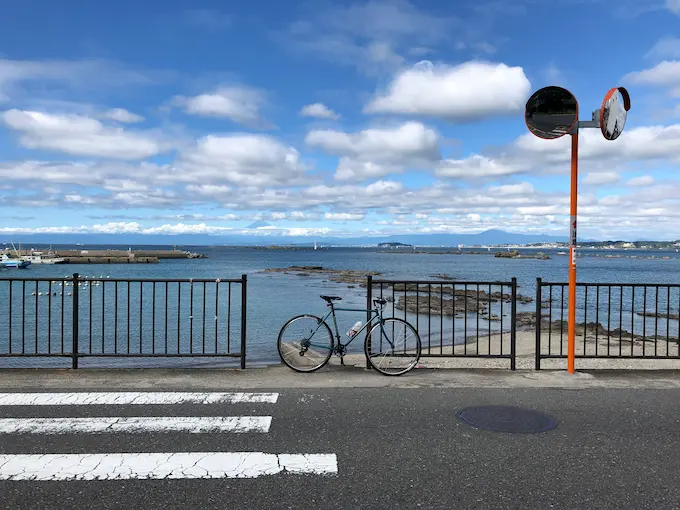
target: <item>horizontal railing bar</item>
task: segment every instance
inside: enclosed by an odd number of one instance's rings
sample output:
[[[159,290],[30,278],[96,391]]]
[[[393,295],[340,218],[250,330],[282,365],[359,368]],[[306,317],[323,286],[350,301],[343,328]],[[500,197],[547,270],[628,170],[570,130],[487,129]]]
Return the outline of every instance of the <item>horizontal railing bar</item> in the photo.
[[[434,354],[421,353],[420,358],[447,358],[451,359],[460,358],[468,358],[491,359],[512,359],[510,354],[505,355],[495,354]]]
[[[157,354],[149,353],[91,353],[93,354],[85,353],[81,353],[77,356],[82,358],[101,357],[130,358],[185,358],[208,357],[230,357],[237,358],[242,355],[239,353],[178,353],[155,353]]]
[[[513,282],[509,281],[470,281],[448,280],[372,280],[373,285],[386,284],[410,284],[433,285],[474,285],[511,286]]]
[[[155,282],[184,283],[214,283],[218,281],[221,283],[242,283],[242,279],[176,279],[154,278],[126,279],[128,278],[92,278],[79,276],[78,281],[121,282],[129,282],[133,283],[138,282]],[[72,277],[65,278],[61,277],[57,278],[53,277],[43,278],[28,278],[0,277],[0,281],[23,281],[28,282],[43,281],[47,282],[52,281],[56,281],[69,282],[74,281]]]
[[[51,353],[24,353],[26,354],[18,353],[0,353],[0,358],[25,358],[46,357],[44,358],[51,357],[65,357],[72,358],[72,353],[59,353],[53,352]]]
[[[137,353],[95,353],[91,354],[85,353],[79,353],[76,357],[83,358],[101,357],[120,358],[158,358],[162,357],[183,358],[210,357],[215,357],[219,358],[224,357],[236,358],[240,357],[240,353],[189,353],[185,354],[167,353],[169,354],[158,353],[154,354],[150,353],[145,353],[141,354]],[[54,357],[71,358],[74,356],[70,353],[43,353],[28,353],[24,354],[18,353],[1,353],[0,358],[45,358]]]
[[[671,360],[676,359],[680,360],[680,355],[670,355],[666,356],[658,355],[654,356],[636,355],[577,355],[577,359],[635,359],[642,360],[640,359],[661,360]],[[548,354],[542,354],[539,356],[543,359],[566,359],[568,355]]]
[[[587,286],[592,287],[634,287],[639,288],[643,287],[672,288],[680,288],[680,284],[664,283],[600,283],[578,282],[576,284],[577,287],[583,287]],[[563,286],[565,287],[569,285],[567,282],[540,282],[541,287],[551,287],[549,286],[558,287]]]
[[[65,277],[4,277],[0,277],[0,281],[13,281],[22,282],[20,281],[29,282],[48,282],[52,281],[61,282],[69,282],[74,281],[72,277],[63,278]]]

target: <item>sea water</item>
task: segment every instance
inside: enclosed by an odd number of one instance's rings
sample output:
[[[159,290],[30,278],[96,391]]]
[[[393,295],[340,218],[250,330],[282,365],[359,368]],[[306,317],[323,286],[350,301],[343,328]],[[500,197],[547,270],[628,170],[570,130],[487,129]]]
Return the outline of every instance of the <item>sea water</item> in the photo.
[[[157,264],[32,265],[28,270],[4,271],[0,276],[62,278],[78,273],[83,277],[141,279],[149,278],[162,279],[194,278],[221,279],[248,277],[247,352],[249,365],[277,362],[276,339],[281,326],[291,316],[307,312],[322,316],[328,311],[319,294],[341,295],[343,307],[366,308],[366,290],[357,284],[332,282],[327,275],[300,276],[293,273],[265,272],[267,268],[282,268],[292,266],[321,266],[328,269],[381,272],[377,279],[402,280],[437,280],[434,275],[444,274],[458,281],[509,281],[516,276],[520,295],[535,297],[537,277],[549,282],[566,282],[568,278],[568,258],[557,254],[557,250],[542,250],[552,257],[548,260],[495,258],[492,253],[462,254],[411,253],[408,249],[338,248],[287,250],[283,249],[216,247],[186,247],[206,255],[206,259],[166,259]],[[578,282],[625,284],[638,283],[680,284],[680,255],[673,251],[612,251],[582,250],[585,255],[577,260]],[[510,304],[505,303],[500,321],[478,321],[476,315],[470,315],[466,325],[464,320],[422,315],[418,317],[395,309],[394,314],[416,323],[425,343],[440,346],[461,340],[460,331],[466,327],[468,335],[503,329],[509,331]],[[231,334],[231,352],[238,352],[240,345],[240,285],[233,285],[230,324],[222,317],[217,325],[219,342]],[[109,281],[106,285],[105,301],[88,302],[90,289],[80,291],[80,309],[93,307],[94,345],[102,337],[98,329],[96,313],[113,314],[113,287]],[[611,328],[631,326],[631,289],[624,289],[623,307],[619,306],[619,289],[612,289]],[[207,319],[202,318],[203,303],[202,292],[198,286],[194,293],[194,319],[200,337],[203,328],[197,322],[208,320],[207,331],[212,331],[214,292],[208,287],[206,299]],[[152,328],[150,317],[138,318],[138,292],[131,294],[131,327],[134,347],[137,330],[142,329],[145,340]],[[33,334],[34,302],[43,308],[48,296],[31,296],[35,283],[26,286],[25,335]],[[7,350],[9,298],[6,285],[0,285],[0,337],[5,341],[0,350]],[[584,290],[580,287],[578,298],[579,309],[577,320],[595,321],[595,290],[590,289],[586,308]],[[669,301],[663,289],[659,295],[659,309],[665,313],[668,301],[671,313],[677,313],[680,302],[678,290],[674,288]],[[338,315],[341,335],[358,319],[365,320],[365,314],[348,312]],[[656,294],[651,288],[645,298],[641,289],[635,296],[635,310],[642,310],[642,300],[647,299],[647,310],[655,310]],[[176,295],[170,288],[168,318],[171,334],[175,327]],[[599,322],[607,326],[606,303],[608,292],[606,288],[600,291]],[[51,342],[61,345],[59,317],[52,317]],[[162,310],[155,319],[158,339],[162,345],[165,316]],[[560,289],[554,289],[552,319],[559,319]],[[182,294],[180,321],[189,319],[189,299]],[[91,335],[88,323],[80,326],[81,346]],[[125,313],[124,283],[118,289],[120,313]],[[60,302],[60,293],[73,289],[52,284],[52,290],[58,293],[50,299]],[[22,290],[14,283],[13,307],[15,316],[21,308],[15,303]],[[164,287],[158,283],[158,307],[164,308]],[[13,351],[21,335],[14,318]],[[517,311],[534,311],[536,303],[520,304]],[[658,335],[665,335],[666,321],[658,321]],[[669,333],[677,336],[677,321],[671,321]],[[350,348],[360,353],[362,347],[360,338]],[[221,284],[220,302],[224,305],[226,286]],[[149,287],[144,288],[145,307],[150,298]],[[499,304],[493,304],[491,312],[500,315]],[[636,332],[643,320],[639,317],[634,317]],[[203,348],[199,337],[193,342],[197,350]],[[654,320],[650,319],[647,332],[654,332]],[[112,342],[112,331],[104,333],[107,342]],[[120,337],[127,341],[127,330],[120,330]],[[384,311],[390,316],[393,310],[391,302]],[[70,327],[67,323],[65,333],[68,344]],[[101,291],[94,290],[95,299],[101,299]],[[519,250],[526,254],[535,254],[537,250]],[[430,252],[451,251],[444,249],[426,249]],[[72,296],[65,296],[65,310]],[[46,290],[45,284],[40,284],[38,292]],[[479,290],[489,291],[489,286],[480,286]],[[208,345],[215,339],[209,333]],[[47,327],[40,321],[38,330]],[[43,321],[43,312],[39,312],[39,320]],[[542,299],[548,299],[546,288]]]

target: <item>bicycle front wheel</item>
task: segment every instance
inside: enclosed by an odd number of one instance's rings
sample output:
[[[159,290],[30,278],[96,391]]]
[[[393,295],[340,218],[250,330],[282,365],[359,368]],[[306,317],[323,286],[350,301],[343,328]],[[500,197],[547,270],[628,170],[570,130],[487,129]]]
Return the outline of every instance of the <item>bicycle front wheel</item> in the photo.
[[[324,366],[330,358],[333,351],[333,339],[331,331],[327,323],[318,317],[311,315],[299,315],[286,322],[279,333],[277,345],[281,360],[292,369],[299,372],[312,372]]]
[[[375,324],[366,339],[365,344],[365,354],[371,366],[384,375],[401,375],[411,370],[417,365],[421,352],[421,340],[416,330],[410,323],[398,318],[387,318]]]

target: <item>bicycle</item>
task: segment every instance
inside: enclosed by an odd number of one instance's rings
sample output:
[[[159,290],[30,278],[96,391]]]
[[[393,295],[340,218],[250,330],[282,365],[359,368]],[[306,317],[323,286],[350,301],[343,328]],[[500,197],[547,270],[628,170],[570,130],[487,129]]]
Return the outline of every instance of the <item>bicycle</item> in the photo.
[[[370,326],[364,344],[364,353],[371,366],[382,374],[396,376],[409,372],[417,365],[421,352],[421,341],[417,331],[411,324],[402,319],[393,317],[383,318],[382,310],[387,302],[385,299],[373,299],[375,308],[369,310],[353,308],[335,308],[334,301],[342,300],[340,296],[321,296],[330,309],[323,318],[309,314],[298,315],[288,320],[281,329],[278,336],[277,345],[280,358],[290,368],[298,372],[313,372],[323,367],[333,354],[339,355],[342,366],[347,348],[358,335]],[[342,343],[337,323],[336,313],[341,311],[370,313],[370,319],[357,330],[348,332],[350,339],[346,344]],[[334,342],[332,330],[326,321],[332,315],[336,341]],[[388,337],[386,324],[391,324],[392,340]],[[384,364],[388,356],[395,361],[396,367],[392,367],[392,363]],[[395,329],[403,328],[403,332],[395,336]],[[380,330],[379,340],[374,336],[376,329]],[[291,340],[285,340],[285,335],[290,331]],[[293,332],[295,327],[300,327],[300,333]],[[414,340],[407,344],[407,337]],[[383,346],[387,352],[383,353]]]

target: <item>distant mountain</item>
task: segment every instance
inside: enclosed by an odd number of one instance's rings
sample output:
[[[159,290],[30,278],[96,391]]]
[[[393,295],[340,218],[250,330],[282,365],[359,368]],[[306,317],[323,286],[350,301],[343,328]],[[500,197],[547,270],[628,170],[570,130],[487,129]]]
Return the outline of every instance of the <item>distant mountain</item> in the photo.
[[[256,229],[265,227],[269,227],[273,226],[271,225],[265,221],[261,220],[252,223],[246,227],[244,228],[249,229]]]
[[[381,243],[399,243],[417,246],[440,246],[453,247],[463,244],[468,246],[477,245],[497,245],[506,244],[519,245],[535,243],[569,242],[567,236],[560,236],[537,234],[524,234],[512,233],[494,229],[475,234],[405,234],[385,236],[343,237],[297,237],[277,235],[223,234],[217,235],[195,234],[160,235],[126,234],[34,234],[14,235],[4,234],[0,235],[0,243],[21,242],[26,249],[32,244],[48,244],[63,245],[67,244],[100,245],[162,245],[166,246],[179,245],[247,245],[251,246],[284,245],[313,245],[315,241],[322,245],[377,245]],[[254,222],[247,229],[255,229],[268,226],[265,222]]]

